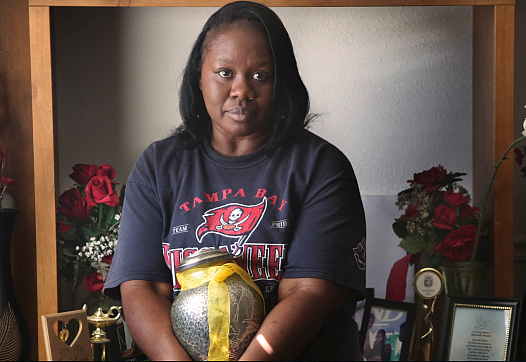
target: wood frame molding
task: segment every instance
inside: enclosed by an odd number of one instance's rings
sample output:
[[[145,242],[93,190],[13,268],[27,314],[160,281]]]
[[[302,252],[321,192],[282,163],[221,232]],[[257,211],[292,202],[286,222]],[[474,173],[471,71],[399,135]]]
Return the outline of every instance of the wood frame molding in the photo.
[[[38,343],[33,343],[33,359],[38,349],[38,357],[42,360],[46,359],[42,330],[39,316],[57,313],[55,202],[55,165],[54,142],[50,7],[60,6],[149,7],[165,6],[176,7],[220,7],[230,0],[5,0],[26,19],[17,29],[19,42],[26,47],[30,47],[30,52],[23,53],[30,65],[30,84],[23,83],[23,90],[29,99],[7,99],[13,108],[25,109],[22,135],[13,135],[12,155],[18,154],[17,163],[20,167],[15,177],[28,178],[24,186],[30,188],[28,193],[20,187],[12,188],[23,209],[18,224],[26,225],[15,233],[15,238],[21,241],[20,247],[13,251],[13,261],[20,263],[29,256],[34,262],[34,268],[14,265],[14,280],[18,282],[17,293],[21,291],[19,301],[25,312],[33,336],[38,335]],[[292,7],[415,6],[474,6],[473,21],[473,99],[474,201],[479,204],[496,161],[513,140],[514,12],[515,0],[287,0],[262,0],[267,5],[273,7],[288,6]],[[504,162],[499,171],[491,203],[490,228],[496,238],[494,244],[494,260],[495,296],[513,297],[513,162]],[[30,40],[29,44],[24,40],[26,35]]]
[[[270,7],[377,7],[400,6],[466,6],[489,5],[515,5],[515,0],[261,0],[260,2]],[[226,0],[124,0],[29,0],[30,6],[87,6],[110,7],[220,7],[232,1]]]
[[[34,169],[35,185],[35,215],[37,271],[36,277],[37,285],[37,312],[38,316],[53,314],[57,312],[58,298],[56,256],[55,175],[54,132],[53,117],[53,103],[52,80],[51,45],[50,12],[49,7],[29,7],[31,58],[31,84],[32,88]],[[45,344],[41,318],[38,322],[38,347],[40,359],[45,359],[44,348]]]

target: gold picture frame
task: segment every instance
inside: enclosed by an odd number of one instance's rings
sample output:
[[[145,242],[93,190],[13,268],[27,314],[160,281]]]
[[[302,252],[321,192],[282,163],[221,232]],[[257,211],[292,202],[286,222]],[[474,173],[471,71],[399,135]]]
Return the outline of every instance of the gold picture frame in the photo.
[[[462,296],[447,296],[444,313],[442,333],[438,359],[443,361],[458,360],[494,360],[507,361],[514,360],[516,352],[521,299],[486,297]]]

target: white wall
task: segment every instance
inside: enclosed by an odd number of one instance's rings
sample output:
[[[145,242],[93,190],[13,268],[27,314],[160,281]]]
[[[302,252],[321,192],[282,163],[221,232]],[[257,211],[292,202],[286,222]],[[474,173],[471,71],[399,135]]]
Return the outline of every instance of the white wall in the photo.
[[[415,173],[442,163],[448,171],[468,172],[464,185],[471,191],[472,150],[472,7],[386,7],[382,8],[275,8],[290,33],[301,73],[310,93],[313,111],[322,115],[312,129],[344,151],[354,166],[362,194],[371,196],[394,195],[409,185],[405,182]],[[75,163],[110,163],[117,169],[117,181],[123,183],[140,153],[149,143],[165,136],[181,121],[178,112],[178,91],[182,71],[191,47],[203,24],[215,8],[139,8],[105,9],[60,8],[55,10],[54,15],[59,168],[59,193],[73,184],[68,175]],[[401,256],[404,252],[396,246],[399,241],[385,224],[385,211],[378,217],[375,206],[367,208],[368,229],[386,228],[385,238],[375,232],[368,233],[376,236],[368,241],[369,260],[387,245],[393,246]],[[383,285],[381,293],[385,292],[385,272],[371,276],[369,281]],[[389,202],[392,198],[375,198],[373,204]],[[383,265],[390,265],[400,257],[395,256]],[[400,215],[395,208],[389,221]]]

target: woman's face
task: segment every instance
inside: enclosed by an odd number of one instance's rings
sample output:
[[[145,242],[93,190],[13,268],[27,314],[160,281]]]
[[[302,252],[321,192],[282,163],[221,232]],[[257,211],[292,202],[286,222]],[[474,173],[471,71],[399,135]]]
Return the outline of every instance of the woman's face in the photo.
[[[274,67],[272,53],[266,35],[258,31],[247,31],[246,27],[241,27],[234,24],[223,30],[209,34],[212,38],[208,41],[209,45],[204,54],[203,65],[201,71],[200,86],[207,110],[212,120],[213,138],[219,135],[228,139],[249,138],[268,135],[272,117],[274,73]]]

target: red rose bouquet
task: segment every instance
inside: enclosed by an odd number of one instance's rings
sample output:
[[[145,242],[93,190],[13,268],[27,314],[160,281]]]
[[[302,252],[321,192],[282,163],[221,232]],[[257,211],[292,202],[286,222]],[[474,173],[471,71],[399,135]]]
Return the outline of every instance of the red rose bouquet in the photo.
[[[393,227],[395,234],[402,239],[400,245],[407,253],[419,256],[423,266],[432,267],[437,267],[447,261],[453,262],[470,260],[473,252],[478,225],[481,221],[481,214],[478,208],[470,206],[471,199],[467,190],[458,183],[465,173],[448,173],[441,165],[422,172],[414,174],[413,180],[408,180],[411,187],[398,194],[397,204],[400,209],[405,209],[405,213],[395,220]]]
[[[115,169],[108,164],[98,165],[76,164],[73,168],[73,173],[69,175],[76,183],[73,187],[63,192],[58,199],[57,216],[58,268],[59,274],[74,280],[74,287],[80,283],[90,292],[98,292],[102,290],[113,256],[117,242],[124,190],[124,185],[118,195],[116,188],[117,184],[113,181],[115,177]]]
[[[6,154],[3,150],[1,144],[0,146],[0,212],[4,211],[2,207],[2,200],[4,196],[4,194],[7,188],[7,186],[13,185],[15,183],[13,179],[7,178],[2,175],[6,160]]]

